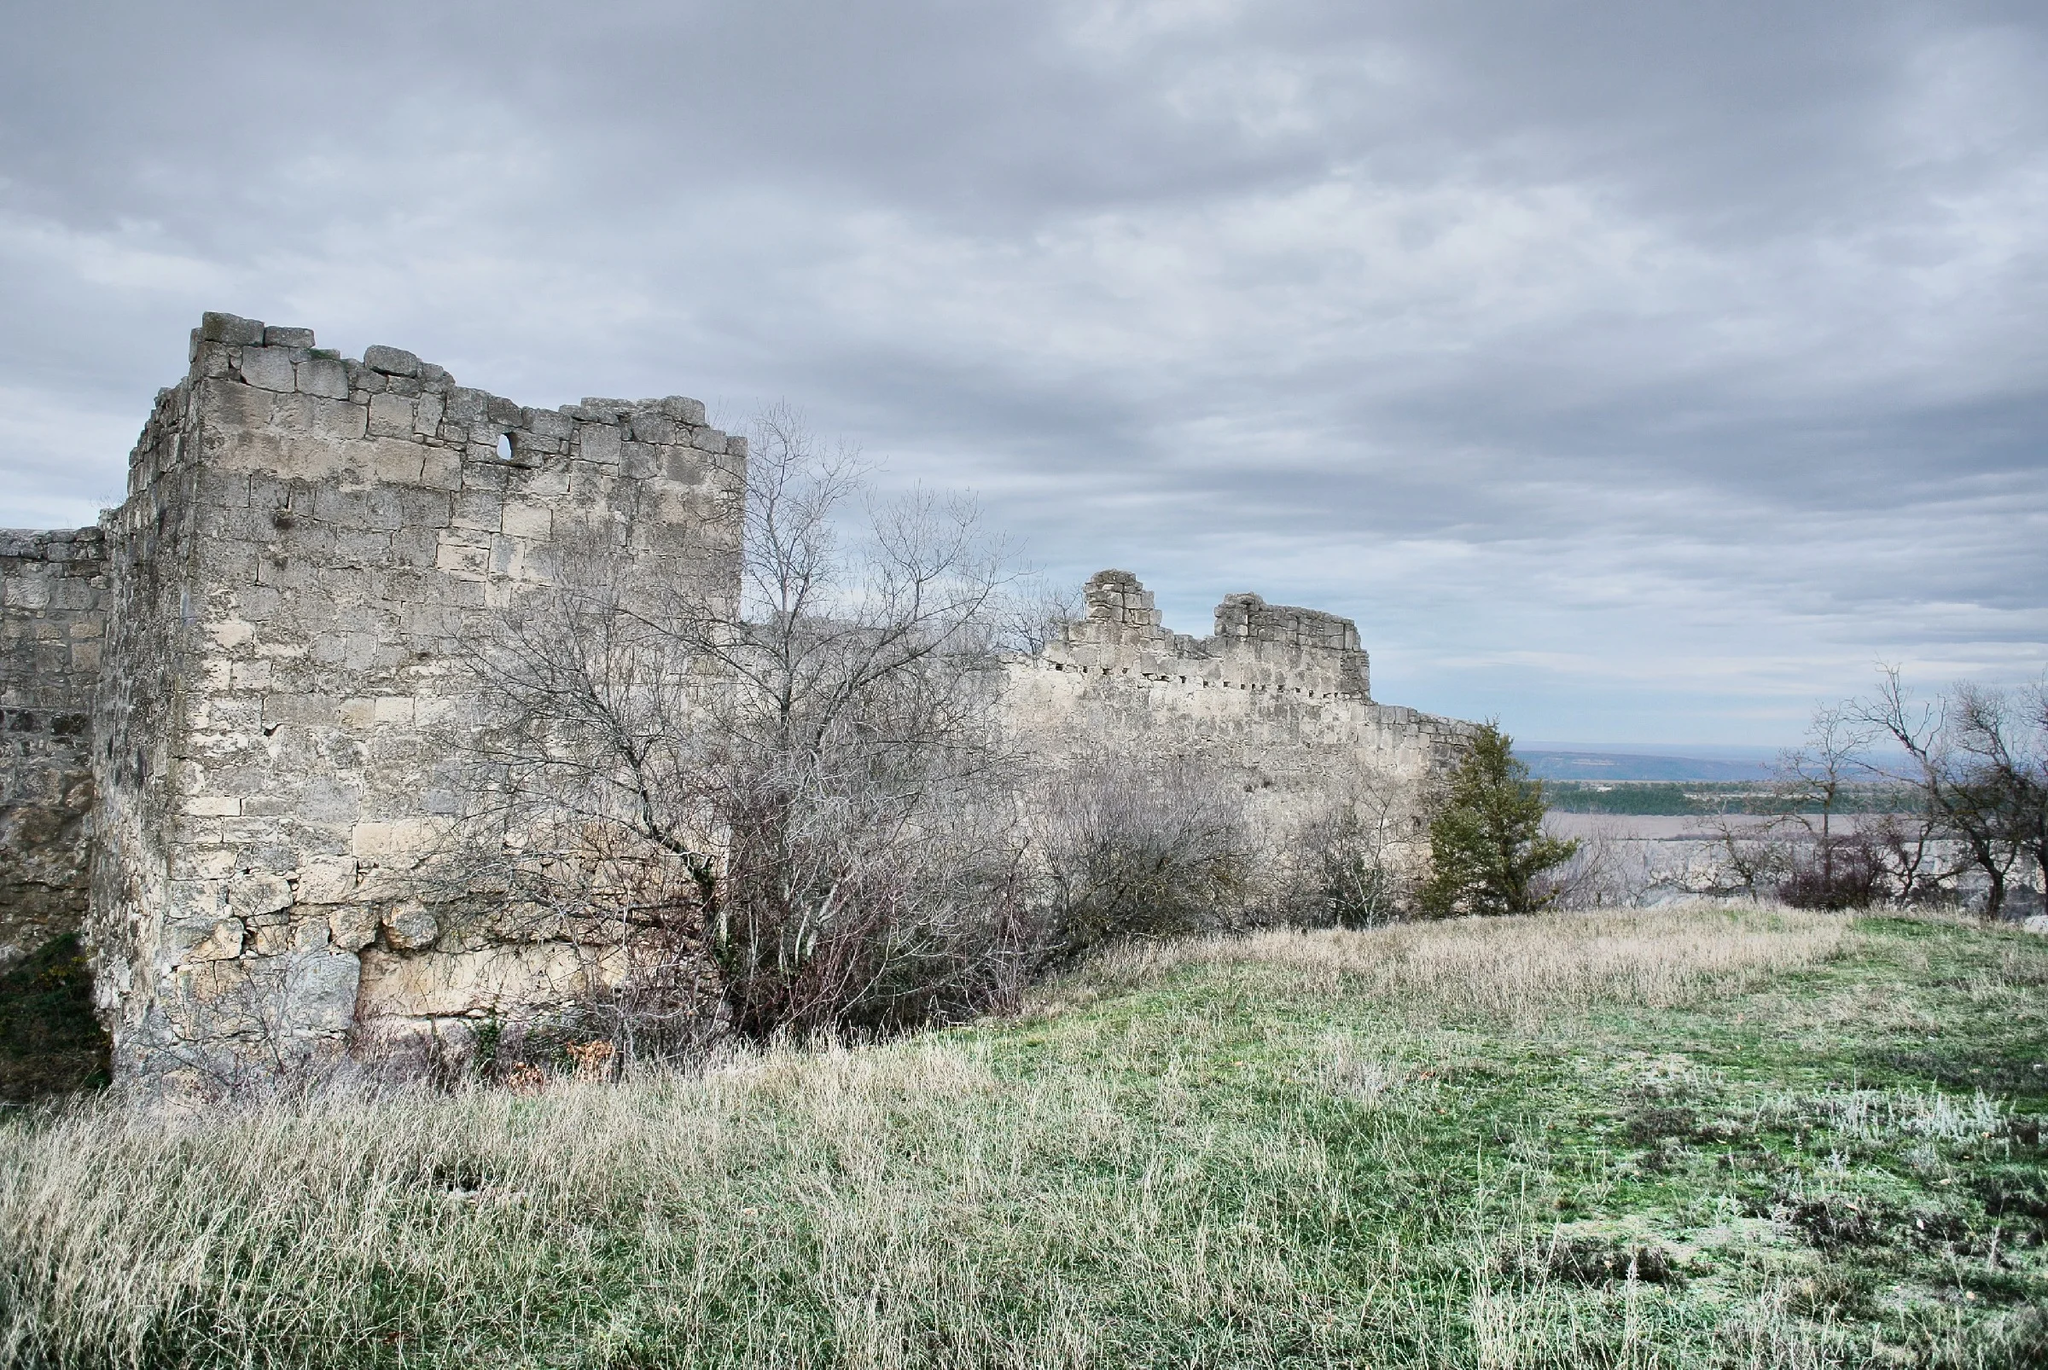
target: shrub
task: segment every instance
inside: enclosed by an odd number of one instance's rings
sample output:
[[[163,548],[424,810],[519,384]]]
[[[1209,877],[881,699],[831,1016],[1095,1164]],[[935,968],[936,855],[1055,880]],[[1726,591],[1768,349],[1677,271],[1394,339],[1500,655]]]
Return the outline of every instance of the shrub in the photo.
[[[1067,960],[1106,940],[1124,937],[1163,937],[1215,928],[1227,922],[1249,887],[1251,842],[1240,793],[1191,758],[1102,753],[1066,769],[1049,785],[1041,826],[1041,848],[1050,885],[1044,948],[1048,960]]]
[[[1411,884],[1392,863],[1396,789],[1391,784],[1359,785],[1331,800],[1328,809],[1299,828],[1290,846],[1294,876],[1283,898],[1285,920],[1316,925],[1367,928],[1395,921],[1411,895]]]
[[[1882,900],[1887,892],[1887,871],[1872,843],[1860,835],[1824,837],[1794,851],[1790,859],[1790,870],[1778,887],[1780,900],[1795,907],[1824,910],[1841,910],[1867,907]]]

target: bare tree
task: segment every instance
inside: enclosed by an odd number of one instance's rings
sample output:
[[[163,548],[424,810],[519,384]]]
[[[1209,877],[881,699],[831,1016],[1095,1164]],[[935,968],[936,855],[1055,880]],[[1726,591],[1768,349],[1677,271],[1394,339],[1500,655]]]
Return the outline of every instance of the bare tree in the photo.
[[[1951,887],[1958,871],[1945,857],[1952,844],[1942,836],[1942,824],[1923,802],[1910,812],[1890,812],[1879,815],[1867,834],[1869,847],[1882,869],[1890,899],[1902,905],[1913,906],[1945,901],[1951,897]]]
[[[1065,642],[1072,625],[1085,616],[1085,605],[1079,586],[1049,582],[1034,574],[1018,582],[1005,597],[998,622],[998,645],[1006,650],[1034,654]]]
[[[1622,823],[1611,816],[1591,824],[1577,834],[1578,846],[1568,862],[1541,877],[1544,892],[1553,908],[1572,909],[1637,906],[1647,900],[1662,875],[1653,864],[1642,840],[1631,838]]]
[[[526,915],[592,931],[612,926],[644,983],[671,987],[678,1017],[715,981],[723,1026],[751,1035],[876,1027],[986,1007],[1014,989],[1035,937],[1022,913],[1021,838],[992,715],[994,650],[1008,574],[1003,549],[981,536],[972,504],[918,492],[894,501],[872,497],[855,454],[822,449],[786,410],[757,423],[739,523],[737,603],[717,584],[685,577],[653,585],[618,553],[594,546],[565,559],[557,577],[501,614],[470,655],[488,712],[465,746],[474,765],[466,879],[488,874]],[[649,1022],[649,1003],[621,1015]]]
[[[1916,786],[1930,822],[1963,852],[1963,868],[1974,868],[1986,881],[1985,913],[1995,919],[2005,911],[2015,865],[2031,864],[2037,873],[2048,858],[2048,703],[2041,685],[2015,696],[1962,682],[1932,703],[1915,700],[1896,669],[1887,667],[1875,696],[1858,704],[1859,714],[1891,737],[1905,753],[1906,766],[1901,778]]]
[[[1779,884],[1791,870],[1791,852],[1779,818],[1773,816],[1760,821],[1748,814],[1721,812],[1702,820],[1701,829],[1718,852],[1710,874],[1695,884],[1691,892],[1722,895],[1741,895],[1756,901],[1776,892]]]
[[[2048,872],[2048,680],[2012,694],[1965,683],[1956,686],[1946,702],[1954,748],[1961,755],[1977,801],[1992,815],[1992,824],[2020,863],[2037,875]]]
[[[1859,831],[1842,831],[1838,813],[1850,784],[1871,774],[1867,752],[1878,741],[1879,729],[1847,703],[1817,706],[1810,719],[1804,744],[1779,753],[1774,790],[1784,810],[1772,824],[1779,836],[1795,836],[1792,849],[1784,853],[1781,893],[1789,902],[1803,907],[1842,908],[1866,906],[1879,894],[1882,869],[1871,845]]]

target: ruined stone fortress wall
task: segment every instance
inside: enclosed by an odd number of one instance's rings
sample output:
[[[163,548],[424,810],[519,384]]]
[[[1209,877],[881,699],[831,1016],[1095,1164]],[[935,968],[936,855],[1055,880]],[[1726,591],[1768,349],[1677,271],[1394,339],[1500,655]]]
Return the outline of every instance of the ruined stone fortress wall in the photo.
[[[0,963],[83,923],[119,1076],[166,1082],[230,1078],[392,1036],[464,1037],[478,1020],[566,1007],[625,971],[624,932],[489,911],[485,892],[460,908],[421,871],[467,798],[450,734],[477,711],[480,676],[463,661],[496,611],[585,556],[626,569],[651,606],[675,593],[735,608],[746,446],[707,424],[702,405],[679,397],[533,409],[459,385],[442,369],[396,348],[370,347],[359,362],[316,347],[312,332],[212,313],[192,335],[189,374],[159,396],[131,458],[127,498],[92,530],[0,534]],[[1149,593],[1127,572],[1102,572],[1087,585],[1087,615],[1042,652],[1007,662],[1003,717],[1022,741],[1057,763],[1121,748],[1201,757],[1275,827],[1300,820],[1352,783],[1395,784],[1411,796],[1466,735],[1469,726],[1372,701],[1356,627],[1331,615],[1230,595],[1206,639],[1167,633]]]
[[[622,551],[652,582],[696,581],[715,597],[737,591],[732,499],[744,480],[744,443],[706,425],[702,404],[683,398],[532,409],[458,384],[442,369],[396,348],[371,347],[360,362],[315,348],[311,331],[210,314],[193,336],[189,376],[161,395],[131,459],[128,500],[107,517],[109,602],[104,663],[92,725],[98,783],[91,922],[99,996],[115,1037],[116,1071],[219,1073],[275,1056],[338,1048],[357,1027],[419,1026],[512,1004],[576,996],[607,963],[561,931],[506,941],[487,928],[448,929],[405,879],[458,804],[431,729],[477,687],[455,661],[464,635],[493,606],[549,574],[556,553],[597,545]]]
[[[1165,630],[1151,593],[1129,572],[1110,570],[1094,575],[1085,588],[1086,615],[1041,652],[1009,662],[1005,716],[1045,752],[1082,758],[1128,750],[1199,757],[1209,773],[1245,786],[1254,818],[1276,834],[1326,811],[1360,783],[1387,786],[1408,850],[1397,844],[1393,859],[1418,859],[1423,786],[1469,739],[1473,725],[1371,700],[1368,657],[1351,620],[1319,611],[1268,604],[1256,593],[1231,594],[1216,608],[1214,634],[1202,639]]]
[[[92,801],[90,722],[98,676],[106,596],[104,541],[99,528],[69,532],[0,531],[0,970],[56,935],[77,929],[87,907],[87,824]]]

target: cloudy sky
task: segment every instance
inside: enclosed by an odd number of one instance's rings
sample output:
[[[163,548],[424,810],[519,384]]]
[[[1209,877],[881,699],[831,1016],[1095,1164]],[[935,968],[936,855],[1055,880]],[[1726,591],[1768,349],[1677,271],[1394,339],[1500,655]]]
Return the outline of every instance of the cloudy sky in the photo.
[[[187,331],[205,308],[316,328],[323,346],[401,345],[528,405],[603,395],[695,394],[731,423],[778,399],[887,464],[891,479],[968,487],[1050,574],[1075,580],[1112,564],[1141,574],[1178,630],[1204,632],[1215,600],[1237,589],[1354,615],[1372,651],[1379,698],[1502,723],[1524,739],[1773,744],[1793,737],[1815,699],[1860,690],[1882,660],[1927,683],[2034,679],[2048,654],[2048,17],[2031,3],[1663,3],[942,0],[271,5],[83,3],[6,7],[0,55],[0,526],[79,525],[113,496],[153,392],[183,372]]]

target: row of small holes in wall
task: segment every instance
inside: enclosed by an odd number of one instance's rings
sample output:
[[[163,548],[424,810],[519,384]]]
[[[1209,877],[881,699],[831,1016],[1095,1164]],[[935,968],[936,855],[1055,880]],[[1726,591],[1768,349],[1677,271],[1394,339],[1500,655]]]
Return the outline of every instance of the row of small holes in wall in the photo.
[[[1271,692],[1275,687],[1247,683],[1239,685],[1224,681],[1218,682],[1223,689],[1238,688],[1246,690]],[[1279,692],[1284,693],[1291,689],[1294,693],[1303,694],[1310,698],[1324,697],[1303,687],[1291,687],[1281,686]],[[1147,674],[1145,678],[1163,682],[1169,680],[1168,676]],[[1052,668],[1060,672],[1069,669],[1065,664],[1054,662]],[[1109,668],[1097,667],[1098,672],[1106,675],[1111,673]],[[1076,668],[1083,675],[1087,674],[1090,668],[1083,666]],[[1180,676],[1181,684],[1189,684],[1188,677]],[[1212,682],[1205,680],[1199,683],[1207,688]],[[1129,668],[1122,668],[1122,674],[1130,674]]]

